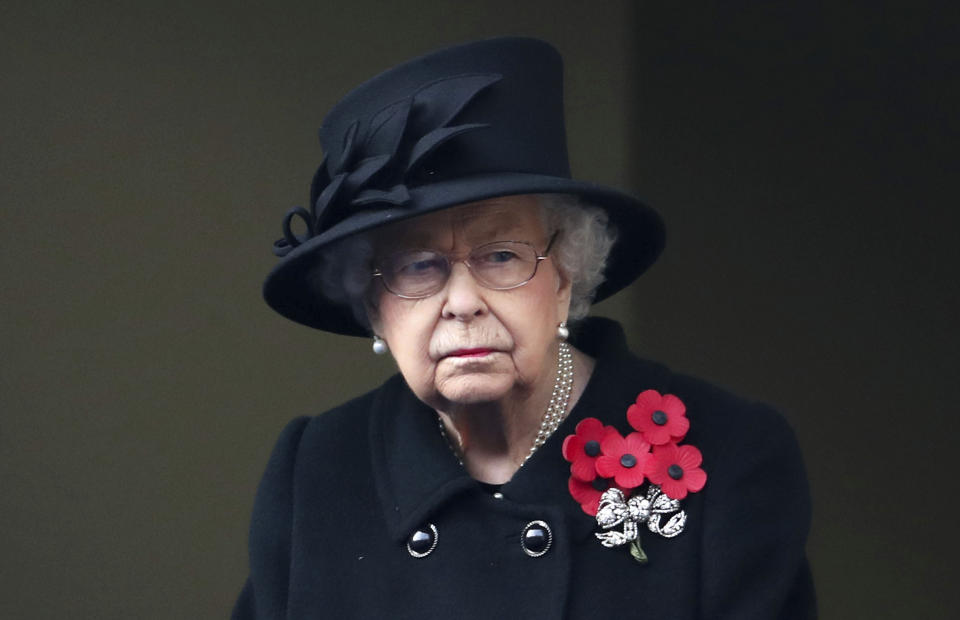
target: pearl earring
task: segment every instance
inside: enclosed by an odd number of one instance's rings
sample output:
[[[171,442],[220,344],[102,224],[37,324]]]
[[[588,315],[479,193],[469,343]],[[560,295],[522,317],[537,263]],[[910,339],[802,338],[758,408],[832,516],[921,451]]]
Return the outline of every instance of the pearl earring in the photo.
[[[386,342],[379,335],[375,335],[373,339],[372,348],[374,354],[379,355],[383,355],[388,351],[388,347]]]
[[[566,321],[562,321],[557,328],[557,335],[558,339],[562,341],[566,341],[569,336],[569,330]]]

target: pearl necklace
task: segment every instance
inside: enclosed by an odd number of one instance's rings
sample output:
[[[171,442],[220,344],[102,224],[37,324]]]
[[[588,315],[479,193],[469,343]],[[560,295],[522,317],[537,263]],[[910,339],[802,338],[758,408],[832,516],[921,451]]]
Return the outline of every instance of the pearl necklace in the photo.
[[[559,342],[559,348],[558,365],[556,378],[550,401],[545,411],[536,437],[529,451],[520,466],[521,468],[557,429],[566,417],[570,396],[572,392],[574,373],[573,356],[570,346],[565,342]],[[462,466],[463,464],[459,450],[454,446],[446,432],[442,419],[438,416],[439,431]]]

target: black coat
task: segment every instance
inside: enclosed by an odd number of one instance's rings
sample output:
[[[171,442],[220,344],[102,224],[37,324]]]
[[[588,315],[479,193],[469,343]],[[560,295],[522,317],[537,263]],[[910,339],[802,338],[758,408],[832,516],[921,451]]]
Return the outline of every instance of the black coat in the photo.
[[[638,359],[626,351],[622,331],[612,322],[591,320],[578,338],[578,347],[598,358],[593,376],[567,420],[501,490],[499,499],[466,474],[439,432],[436,414],[411,393],[398,375],[378,389],[319,416],[294,420],[283,432],[270,459],[255,502],[250,537],[250,576],[235,607],[233,618],[679,618],[740,619],[807,618],[814,616],[813,590],[804,549],[810,518],[809,496],[801,457],[793,434],[782,418],[765,406],[744,401],[696,379],[672,373],[664,366]],[[597,417],[627,433],[626,410],[640,391],[650,388],[679,396],[686,405],[691,428],[683,443],[699,446],[708,478],[705,488],[682,501],[688,516],[685,532],[670,540],[641,529],[641,540],[650,562],[639,565],[624,547],[607,549],[595,538],[596,524],[568,494],[569,465],[561,456],[561,443],[583,417]],[[553,543],[542,557],[529,557],[521,546],[521,531],[532,520],[546,521],[553,533]],[[415,558],[406,549],[410,534],[430,523],[438,532],[436,548],[427,557]]]

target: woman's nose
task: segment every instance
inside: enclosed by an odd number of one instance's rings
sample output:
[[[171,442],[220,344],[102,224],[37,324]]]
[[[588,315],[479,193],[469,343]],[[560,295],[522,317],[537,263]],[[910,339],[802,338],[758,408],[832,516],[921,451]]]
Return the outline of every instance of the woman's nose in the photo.
[[[487,309],[483,296],[484,289],[475,279],[467,266],[462,262],[457,262],[452,265],[448,281],[442,293],[446,295],[442,311],[445,318],[464,320],[469,320],[485,313]]]

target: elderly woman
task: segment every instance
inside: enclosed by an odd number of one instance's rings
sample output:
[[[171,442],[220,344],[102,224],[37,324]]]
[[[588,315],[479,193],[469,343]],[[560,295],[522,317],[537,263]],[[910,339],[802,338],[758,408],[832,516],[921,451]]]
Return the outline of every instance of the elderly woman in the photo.
[[[375,390],[322,415],[294,420],[281,434],[257,494],[250,538],[250,576],[234,611],[234,618],[552,618],[655,617],[684,618],[805,618],[813,615],[813,594],[804,552],[810,509],[802,463],[792,432],[775,412],[628,353],[621,329],[611,321],[584,318],[591,303],[625,287],[654,262],[663,247],[664,227],[655,212],[623,193],[570,179],[563,128],[560,57],[547,43],[509,37],[459,46],[410,61],[370,80],[345,97],[327,116],[320,134],[326,157],[313,182],[310,209],[294,208],[283,219],[283,237],[273,248],[281,260],[265,282],[264,297],[281,314],[302,324],[336,333],[372,337],[374,354],[391,353],[400,373]]]

